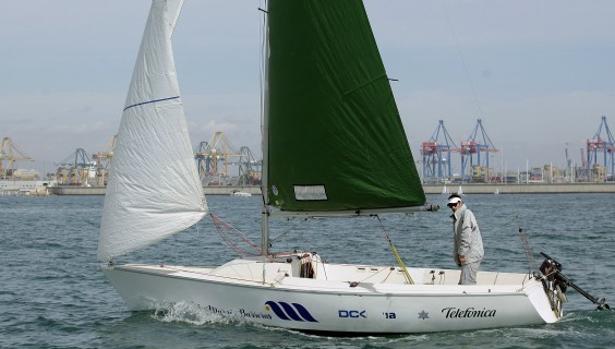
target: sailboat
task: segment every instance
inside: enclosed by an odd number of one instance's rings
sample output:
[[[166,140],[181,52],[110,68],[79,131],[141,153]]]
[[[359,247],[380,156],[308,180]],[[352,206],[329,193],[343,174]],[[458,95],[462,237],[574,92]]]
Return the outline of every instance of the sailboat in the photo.
[[[181,9],[182,0],[153,0],[120,126],[103,213],[98,253],[104,274],[132,310],[148,310],[183,302],[194,304],[209,312],[252,323],[316,333],[341,333],[350,335],[431,332],[552,323],[562,318],[563,291],[554,280],[540,273],[479,272],[477,285],[458,285],[459,270],[405,266],[399,257],[397,265],[351,265],[324,262],[315,251],[271,252],[268,234],[269,220],[277,216],[329,217],[334,216],[368,216],[429,210],[389,83],[363,4],[358,0],[339,1],[319,0],[270,0],[265,12],[267,32],[265,105],[263,127],[263,205],[260,255],[235,259],[217,267],[129,264],[117,264],[115,258],[159,241],[198,222],[208,212],[193,159],[172,55],[171,36]]]

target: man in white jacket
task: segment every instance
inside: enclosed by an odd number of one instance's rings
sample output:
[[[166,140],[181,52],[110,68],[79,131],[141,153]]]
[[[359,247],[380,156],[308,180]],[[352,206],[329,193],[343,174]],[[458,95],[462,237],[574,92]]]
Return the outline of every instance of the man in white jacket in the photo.
[[[464,204],[461,198],[458,194],[453,194],[449,197],[447,206],[454,212],[451,216],[453,220],[454,244],[454,260],[461,269],[459,284],[464,285],[469,285],[476,284],[476,276],[480,266],[484,254],[482,238],[475,216]]]

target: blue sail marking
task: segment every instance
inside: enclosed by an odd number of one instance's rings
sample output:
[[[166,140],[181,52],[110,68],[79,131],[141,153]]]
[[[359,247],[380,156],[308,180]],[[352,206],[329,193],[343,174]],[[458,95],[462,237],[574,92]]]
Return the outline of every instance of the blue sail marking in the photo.
[[[158,99],[142,102],[127,106],[122,110],[125,111],[131,108],[147,104],[149,104],[164,101],[181,98],[179,97],[181,96],[173,96],[175,97],[170,97]]]
[[[296,303],[292,303],[292,304],[297,310],[300,314],[306,321],[313,322],[318,322],[317,320],[312,317],[312,316],[306,308],[300,304]]]
[[[289,305],[288,303],[284,302],[279,302],[279,303],[283,308],[287,315],[296,321],[300,321],[303,322],[304,320],[296,313],[294,308]]]
[[[277,317],[283,320],[305,322],[303,321],[314,322],[318,322],[311,314],[302,304],[296,303],[279,302],[267,301],[265,304],[274,312]]]
[[[290,320],[278,305],[278,304],[272,301],[267,301],[265,304],[269,306],[278,317],[284,320]]]

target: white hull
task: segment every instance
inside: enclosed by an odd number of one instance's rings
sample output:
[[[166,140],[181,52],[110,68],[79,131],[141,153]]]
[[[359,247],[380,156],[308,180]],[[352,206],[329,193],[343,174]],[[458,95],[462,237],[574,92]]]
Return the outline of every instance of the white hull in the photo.
[[[203,310],[234,319],[270,326],[307,331],[363,334],[408,333],[463,330],[551,323],[557,321],[562,314],[556,315],[552,310],[541,283],[523,274],[481,272],[478,277],[479,285],[467,286],[456,285],[459,275],[457,270],[434,270],[409,268],[416,285],[404,284],[402,274],[397,268],[387,267],[326,264],[316,264],[314,279],[288,276],[297,275],[299,270],[294,263],[278,262],[263,263],[257,260],[238,259],[216,268],[140,265],[105,266],[103,271],[132,310],[161,309],[176,303],[196,304]]]

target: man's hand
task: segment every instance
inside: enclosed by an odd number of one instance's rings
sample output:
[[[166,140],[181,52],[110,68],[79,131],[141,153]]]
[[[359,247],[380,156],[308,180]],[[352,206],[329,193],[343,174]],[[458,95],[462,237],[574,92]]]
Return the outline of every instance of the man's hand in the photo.
[[[466,260],[465,256],[459,255],[458,258],[461,265],[466,264]]]

